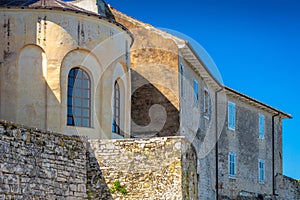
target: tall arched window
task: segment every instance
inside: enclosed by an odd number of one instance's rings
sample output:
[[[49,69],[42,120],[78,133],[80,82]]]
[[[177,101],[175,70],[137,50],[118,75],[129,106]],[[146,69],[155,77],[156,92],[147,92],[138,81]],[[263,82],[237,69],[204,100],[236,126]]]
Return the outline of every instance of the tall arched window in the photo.
[[[119,134],[121,134],[120,131],[120,87],[117,81],[115,81],[114,88],[113,110],[113,121],[112,132]]]
[[[73,126],[90,127],[91,125],[91,85],[89,76],[83,69],[77,68],[72,68],[69,73],[68,77],[68,81],[67,104],[67,125]]]

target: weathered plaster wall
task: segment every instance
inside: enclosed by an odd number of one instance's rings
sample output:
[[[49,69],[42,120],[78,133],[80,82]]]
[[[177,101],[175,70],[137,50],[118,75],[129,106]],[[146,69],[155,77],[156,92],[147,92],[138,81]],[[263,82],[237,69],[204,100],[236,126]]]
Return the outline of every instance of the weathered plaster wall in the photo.
[[[1,85],[0,83],[1,102],[0,117],[8,120],[43,129],[72,135],[78,132],[91,138],[111,138],[112,110],[112,90],[115,80],[119,80],[123,87],[123,100],[121,121],[123,131],[128,135],[130,131],[130,82],[129,65],[127,60],[131,39],[127,32],[114,24],[99,18],[69,11],[34,9],[14,9],[0,8],[0,15],[2,29],[0,33],[1,40],[0,51],[1,68],[0,75]],[[91,108],[92,128],[76,128],[66,126],[67,100],[67,78],[69,70],[74,67],[80,67],[87,71],[91,79],[92,104]]]
[[[197,199],[196,194],[197,189],[196,170],[196,157],[195,152],[188,142],[182,137],[163,137],[159,138],[144,139],[106,140],[95,140],[90,142],[94,154],[89,156],[91,160],[94,155],[98,162],[101,171],[95,170],[96,163],[92,164],[88,173],[89,180],[96,185],[92,187],[88,187],[88,193],[91,198],[96,197],[102,199],[183,199]],[[123,195],[118,191],[109,193],[109,189],[114,189],[113,182],[119,181],[122,187],[126,189],[127,194]],[[99,188],[105,188],[100,192],[92,188],[97,188],[97,183]],[[106,189],[103,179],[107,185]]]
[[[73,137],[65,136],[48,132],[41,132],[36,129],[29,129],[4,121],[0,121],[0,199],[86,199],[86,184],[87,180],[86,175],[86,143],[82,141],[77,137]]]

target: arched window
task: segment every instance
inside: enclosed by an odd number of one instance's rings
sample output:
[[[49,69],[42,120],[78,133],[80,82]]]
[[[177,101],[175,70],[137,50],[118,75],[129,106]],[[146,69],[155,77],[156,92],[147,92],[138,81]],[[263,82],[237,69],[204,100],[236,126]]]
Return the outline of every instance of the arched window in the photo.
[[[113,108],[113,119],[112,132],[119,134],[120,134],[120,87],[117,81],[116,81],[114,85],[114,91]]]
[[[69,73],[68,77],[68,81],[67,104],[67,125],[73,126],[90,127],[91,125],[91,87],[89,75],[83,70],[79,68],[72,68]]]

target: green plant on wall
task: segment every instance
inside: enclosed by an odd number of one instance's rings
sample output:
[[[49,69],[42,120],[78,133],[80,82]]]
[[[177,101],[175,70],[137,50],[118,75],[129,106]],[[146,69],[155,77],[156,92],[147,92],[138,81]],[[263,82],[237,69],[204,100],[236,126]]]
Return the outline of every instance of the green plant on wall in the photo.
[[[113,186],[114,187],[109,189],[109,190],[111,194],[113,194],[117,191],[121,193],[122,195],[126,195],[127,193],[127,192],[126,188],[121,185],[120,181],[116,180],[115,182],[114,180]]]

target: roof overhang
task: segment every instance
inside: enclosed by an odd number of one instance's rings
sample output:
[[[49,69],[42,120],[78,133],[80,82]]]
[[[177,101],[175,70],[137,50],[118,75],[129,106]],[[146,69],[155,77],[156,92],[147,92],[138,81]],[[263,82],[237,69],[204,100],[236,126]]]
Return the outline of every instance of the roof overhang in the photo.
[[[192,69],[209,85],[216,89],[219,89],[223,87],[221,83],[213,76],[207,67],[196,52],[192,47],[186,40],[185,43],[183,45],[179,45],[179,50],[182,55],[183,58],[189,63],[190,63]]]

